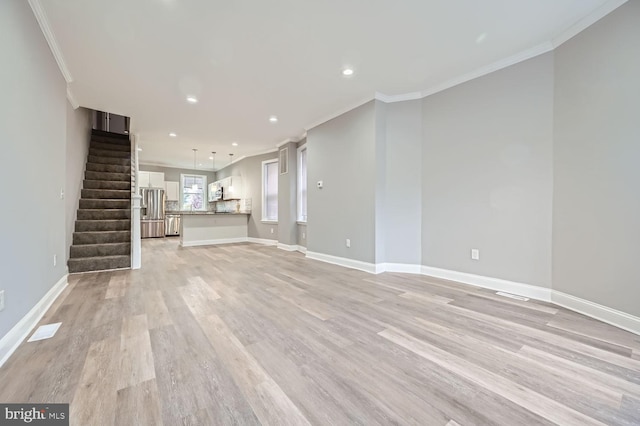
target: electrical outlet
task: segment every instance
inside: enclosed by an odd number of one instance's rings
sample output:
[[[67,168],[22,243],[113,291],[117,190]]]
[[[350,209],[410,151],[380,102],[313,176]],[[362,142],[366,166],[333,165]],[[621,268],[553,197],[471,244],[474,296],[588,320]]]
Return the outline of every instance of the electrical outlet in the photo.
[[[5,304],[4,290],[0,291],[0,311],[4,310]]]
[[[60,199],[63,200],[64,198],[64,189],[61,189],[60,192]]]
[[[270,228],[270,233],[273,234],[274,232],[274,228]]]
[[[57,266],[57,256],[55,253],[53,256],[53,265],[54,267]]]
[[[350,248],[351,247],[351,243],[350,239],[346,239],[346,247]]]
[[[474,260],[479,260],[480,255],[479,253],[479,249],[471,249],[471,259]]]

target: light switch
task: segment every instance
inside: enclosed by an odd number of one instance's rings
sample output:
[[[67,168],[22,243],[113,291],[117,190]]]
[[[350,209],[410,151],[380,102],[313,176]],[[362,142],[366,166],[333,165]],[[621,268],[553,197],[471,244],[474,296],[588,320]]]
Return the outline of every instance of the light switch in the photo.
[[[471,259],[474,260],[479,260],[479,249],[471,249]]]
[[[318,189],[322,189],[323,187],[323,181],[321,180],[317,182],[317,187]]]

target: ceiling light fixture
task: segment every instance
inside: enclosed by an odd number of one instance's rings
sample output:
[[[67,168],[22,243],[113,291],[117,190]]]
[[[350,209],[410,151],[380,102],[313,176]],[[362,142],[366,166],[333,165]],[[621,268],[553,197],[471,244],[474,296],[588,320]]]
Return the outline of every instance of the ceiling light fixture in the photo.
[[[141,152],[139,151],[142,151],[142,149],[143,148],[139,147],[138,146],[137,151]]]
[[[194,96],[187,96],[186,101],[189,103],[194,104],[198,103],[198,99]]]
[[[232,153],[229,154],[230,159],[230,163],[228,164],[232,164],[232,161],[234,154]]]
[[[216,153],[215,151],[210,153],[213,153],[211,154],[213,155],[208,158],[212,160],[212,170],[215,171],[215,157]]]
[[[354,70],[350,68],[344,68],[342,72],[343,76],[352,76],[354,74]]]
[[[237,142],[233,142],[232,145],[233,146],[238,146],[238,143]]]
[[[272,123],[277,123],[278,121],[278,120],[277,116],[273,115],[271,117],[270,115],[269,121]]]
[[[176,133],[172,132],[171,133],[170,131],[169,136],[174,138],[178,135]]]

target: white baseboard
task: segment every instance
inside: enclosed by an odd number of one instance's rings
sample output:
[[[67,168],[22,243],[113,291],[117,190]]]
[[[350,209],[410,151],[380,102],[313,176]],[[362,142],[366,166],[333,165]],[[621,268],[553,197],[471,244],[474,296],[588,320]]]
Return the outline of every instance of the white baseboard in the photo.
[[[337,265],[359,270],[370,273],[375,274],[379,273],[377,265],[370,263],[346,258],[329,255],[315,252],[306,251],[306,256],[307,258]]]
[[[277,242],[277,248],[287,251],[298,251],[298,246],[296,245],[289,245]]]
[[[302,252],[300,253],[306,254],[307,252],[307,248],[305,246],[299,245],[297,247],[297,251]]]
[[[421,274],[422,271],[421,266],[422,265],[410,264],[388,263],[378,264],[378,265],[382,270],[379,272],[395,272],[400,273]]]
[[[248,237],[245,241],[249,242],[254,243],[272,246],[276,246],[277,244],[277,240],[265,239],[260,238]]]
[[[195,246],[214,245],[225,244],[236,243],[247,242],[247,237],[239,237],[237,238],[214,239],[212,240],[199,240],[186,242],[182,242],[181,245],[183,247],[191,247]]]
[[[555,304],[604,322],[635,334],[640,335],[640,318],[605,306],[561,292],[553,290],[551,296],[551,302]]]
[[[547,302],[551,302],[551,289],[532,285],[495,278],[437,268],[426,266],[421,266],[421,274],[449,280],[463,283],[478,287],[505,292],[538,300]]]
[[[22,342],[26,338],[41,319],[49,308],[66,287],[68,283],[68,275],[65,274],[38,302],[7,334],[0,339],[0,367],[5,363]]]

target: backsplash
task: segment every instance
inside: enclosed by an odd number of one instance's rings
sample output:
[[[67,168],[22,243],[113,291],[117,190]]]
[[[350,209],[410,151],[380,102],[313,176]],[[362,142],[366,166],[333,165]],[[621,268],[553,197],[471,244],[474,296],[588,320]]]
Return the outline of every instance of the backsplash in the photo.
[[[176,211],[180,210],[180,208],[179,201],[165,201],[165,211]]]

